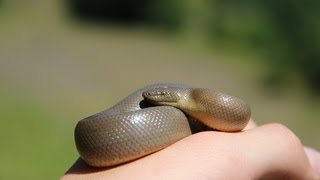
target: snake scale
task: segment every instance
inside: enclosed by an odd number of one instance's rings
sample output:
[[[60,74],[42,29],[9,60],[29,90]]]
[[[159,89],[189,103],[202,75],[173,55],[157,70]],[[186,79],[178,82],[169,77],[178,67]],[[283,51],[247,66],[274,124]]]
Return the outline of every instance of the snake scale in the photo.
[[[131,161],[160,150],[194,133],[206,130],[215,130],[229,132],[241,131],[248,123],[251,114],[249,105],[244,101],[238,98],[203,88],[197,88],[185,85],[165,83],[149,85],[138,90],[122,100],[110,108],[83,119],[78,122],[75,129],[75,140],[76,146],[81,158],[89,165],[97,167],[106,167],[113,166]]]

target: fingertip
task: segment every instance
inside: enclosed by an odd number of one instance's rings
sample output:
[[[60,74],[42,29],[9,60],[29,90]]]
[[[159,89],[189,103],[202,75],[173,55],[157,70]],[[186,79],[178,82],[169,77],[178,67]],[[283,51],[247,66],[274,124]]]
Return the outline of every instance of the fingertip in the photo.
[[[314,171],[318,179],[320,178],[320,153],[316,150],[312,148],[308,147],[304,147],[304,150],[310,163],[310,164]]]

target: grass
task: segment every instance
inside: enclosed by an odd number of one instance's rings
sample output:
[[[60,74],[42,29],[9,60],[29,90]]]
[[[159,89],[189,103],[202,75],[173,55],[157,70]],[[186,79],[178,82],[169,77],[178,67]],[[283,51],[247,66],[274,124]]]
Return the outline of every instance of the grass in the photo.
[[[57,121],[61,121],[58,116],[49,111],[33,100],[20,94],[14,94],[1,88],[0,91],[0,111],[2,124],[2,128],[0,134],[0,139],[2,143],[1,152],[1,160],[0,175],[2,179],[54,179],[66,170],[67,164],[73,161],[77,156],[72,148],[69,149],[64,147],[66,147],[73,143],[72,138],[72,128],[65,128],[71,125],[70,123],[66,122],[64,126],[62,123],[57,124]]]

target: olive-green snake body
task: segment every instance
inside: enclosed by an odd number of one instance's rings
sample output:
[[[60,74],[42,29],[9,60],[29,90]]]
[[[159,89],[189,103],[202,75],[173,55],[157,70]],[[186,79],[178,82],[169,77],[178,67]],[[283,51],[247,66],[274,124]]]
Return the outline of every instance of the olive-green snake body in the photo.
[[[125,98],[115,105],[110,108],[81,120],[77,124],[75,130],[75,138],[76,146],[81,157],[87,164],[97,167],[105,167],[112,166],[128,162],[150,154],[166,147],[193,133],[205,130],[212,129],[229,132],[240,131],[246,126],[250,118],[250,109],[247,103],[241,99],[207,89],[190,87],[190,86],[174,84],[153,84],[140,89]]]

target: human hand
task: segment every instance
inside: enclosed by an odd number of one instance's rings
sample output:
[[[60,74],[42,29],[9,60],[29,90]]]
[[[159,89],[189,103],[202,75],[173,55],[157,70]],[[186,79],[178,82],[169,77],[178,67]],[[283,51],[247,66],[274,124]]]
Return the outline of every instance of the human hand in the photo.
[[[62,179],[76,179],[80,178],[85,179],[184,179],[316,179],[320,177],[320,154],[312,149],[304,147],[294,133],[284,126],[279,124],[269,124],[257,127],[256,128],[252,120],[243,132],[235,133],[228,133],[212,131],[198,133],[188,137],[160,151],[129,163],[110,168],[94,168],[87,165],[80,159],[72,166]]]

